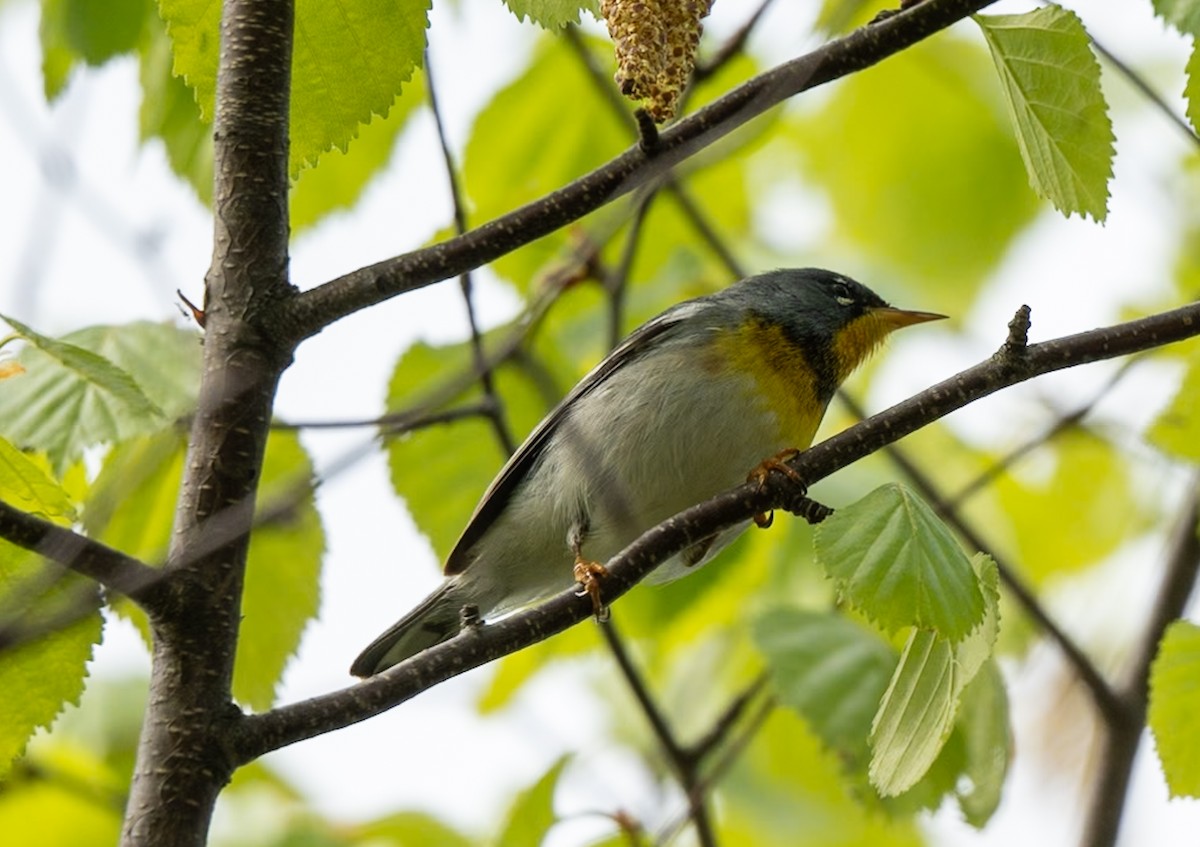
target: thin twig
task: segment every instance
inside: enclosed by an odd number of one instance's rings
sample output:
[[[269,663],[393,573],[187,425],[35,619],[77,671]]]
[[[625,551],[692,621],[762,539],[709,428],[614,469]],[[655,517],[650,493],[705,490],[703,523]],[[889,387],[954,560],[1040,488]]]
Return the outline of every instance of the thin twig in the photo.
[[[1124,707],[1118,719],[1106,721],[1094,786],[1080,844],[1084,847],[1111,847],[1116,844],[1128,795],[1134,762],[1142,737],[1146,719],[1150,668],[1167,626],[1182,615],[1200,574],[1200,537],[1196,534],[1200,518],[1200,475],[1193,475],[1168,546],[1164,577],[1145,629],[1134,651],[1133,660],[1126,679],[1119,689],[1120,700]]]
[[[695,791],[697,780],[695,762],[675,737],[674,733],[629,654],[611,618],[599,623],[601,632],[639,706],[645,715],[665,755],[689,801],[689,816],[693,823],[699,843],[704,847],[715,847],[716,841],[709,814],[705,795]]]
[[[724,776],[745,750],[778,704],[773,696],[765,699],[750,717],[740,733],[732,738],[720,757],[697,782],[693,790],[696,795],[703,797],[708,795]],[[665,845],[674,839],[687,820],[687,814],[681,814],[660,829],[655,839],[655,845]],[[689,805],[694,801],[690,794],[688,800]]]
[[[638,198],[634,208],[634,213],[618,265],[614,272],[605,279],[605,286],[609,299],[608,322],[609,348],[615,348],[624,336],[624,308],[631,270],[641,239],[644,224],[651,204],[657,195],[657,190],[651,189]]]
[[[766,686],[769,679],[767,672],[763,672],[734,698],[705,735],[698,739],[685,750],[686,756],[698,765],[706,759],[713,750],[727,738],[734,725],[740,720],[747,706]]]
[[[161,572],[132,557],[73,531],[20,510],[0,500],[0,537],[18,546],[32,551],[71,570],[90,578],[107,588],[129,597],[140,605],[155,606],[163,600],[155,590],[161,580]]]
[[[459,276],[460,288],[465,305],[470,331],[470,340],[476,372],[485,397],[489,400],[487,417],[500,444],[507,456],[516,451],[516,443],[503,413],[503,404],[494,384],[493,371],[488,365],[482,346],[482,340],[475,312],[473,293],[473,282],[471,272],[467,269]],[[435,87],[430,51],[426,47],[425,56],[425,76],[428,97],[445,168],[453,206],[453,215],[456,234],[461,235],[467,231],[466,213],[454,159],[448,141]]]
[[[1135,364],[1141,361],[1143,357],[1133,356],[1124,361],[1092,397],[1071,411],[1062,414],[1043,432],[1011,450],[971,480],[946,501],[947,509],[956,509],[972,496],[989,485],[1026,455],[1082,421],[1116,386]]]
[[[1094,37],[1089,36],[1092,44],[1098,53],[1137,89],[1175,126],[1181,130],[1193,144],[1200,146],[1200,138],[1184,118],[1179,115],[1175,111],[1158,92],[1153,89],[1143,76],[1116,56]]]
[[[735,33],[710,57],[703,61],[698,61],[693,69],[692,80],[693,85],[710,77],[721,69],[728,62],[742,52],[752,32],[772,2],[772,0],[762,0],[759,6]]]

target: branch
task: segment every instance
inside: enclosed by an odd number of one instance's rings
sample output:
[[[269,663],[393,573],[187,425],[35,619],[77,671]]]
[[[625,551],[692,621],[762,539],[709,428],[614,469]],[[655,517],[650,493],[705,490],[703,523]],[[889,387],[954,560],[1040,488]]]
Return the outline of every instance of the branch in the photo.
[[[928,0],[875,24],[869,25],[758,76],[663,131],[651,155],[634,146],[605,165],[558,190],[460,236],[356,270],[283,302],[273,320],[277,337],[299,342],[339,319],[397,295],[448,278],[485,263],[548,234],[644,184],[660,178],[665,171],[783,101],[799,93],[873,65],[991,4],[995,0]]]
[[[1200,476],[1193,476],[1169,544],[1164,577],[1147,626],[1137,647],[1127,681],[1118,693],[1124,708],[1119,720],[1107,722],[1097,772],[1098,778],[1090,803],[1081,843],[1085,847],[1109,847],[1116,844],[1136,754],[1145,728],[1150,668],[1167,625],[1182,615],[1200,574],[1200,538],[1197,533],[1200,516]]]
[[[502,403],[495,389],[492,369],[487,367],[482,345],[482,340],[475,313],[473,294],[473,281],[469,270],[464,270],[460,277],[460,289],[465,305],[468,320],[473,361],[485,398],[489,401],[487,417],[504,453],[510,456],[516,449],[516,443],[502,413]],[[455,232],[461,236],[467,229],[465,207],[453,157],[448,141],[437,96],[429,48],[425,52],[425,76],[429,101],[445,169],[452,201]]]
[[[276,333],[270,316],[296,292],[288,278],[288,136],[294,18],[293,0],[223,0],[213,126],[213,254],[205,279],[203,368],[163,579],[178,612],[150,616],[153,633],[151,680],[121,840],[122,847],[170,844],[182,847],[204,847],[216,798],[235,766],[223,740],[240,717],[231,697],[250,529],[278,380],[295,352],[287,337]],[[222,533],[227,541],[214,545],[211,537]]]
[[[679,742],[637,669],[611,619],[600,622],[601,632],[639,706],[645,715],[669,763],[689,800],[688,813],[696,831],[697,840],[702,847],[715,847],[716,841],[705,797],[695,791],[697,784],[696,762]]]
[[[1200,335],[1200,302],[1183,308],[1026,347],[1007,345],[992,357],[812,447],[788,463],[809,485],[978,399],[1037,376],[1086,363],[1117,357]],[[344,689],[245,718],[231,742],[234,755],[241,764],[283,746],[355,723],[394,707],[438,683],[547,638],[592,615],[591,598],[577,596],[573,586],[541,604],[487,625],[475,628],[423,652],[377,676]],[[682,512],[643,534],[607,564],[609,573],[604,582],[605,599],[610,603],[624,594],[663,561],[688,546],[765,511],[797,504],[795,485],[782,474],[772,474],[763,484],[745,484]]]
[[[20,510],[0,500],[0,537],[18,546],[36,553],[73,571],[94,580],[105,588],[127,596],[148,610],[161,600],[151,589],[161,581],[162,572],[148,566],[134,558],[73,531]]]
[[[777,700],[773,695],[762,701],[748,720],[740,733],[733,738],[725,748],[721,756],[698,783],[692,791],[701,796],[708,794],[733,765],[765,723],[777,706]],[[661,828],[655,839],[655,845],[664,845],[670,843],[681,828],[686,819],[681,816]],[[689,804],[694,798],[689,797]]]

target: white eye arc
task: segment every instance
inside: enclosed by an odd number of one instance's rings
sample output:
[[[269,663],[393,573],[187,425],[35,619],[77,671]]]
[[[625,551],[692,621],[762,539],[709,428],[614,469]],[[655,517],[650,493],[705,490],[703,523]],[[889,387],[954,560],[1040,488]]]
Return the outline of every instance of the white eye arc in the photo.
[[[849,306],[854,304],[855,300],[852,295],[848,282],[844,278],[836,277],[833,282],[834,294],[835,299],[838,304],[844,306]]]

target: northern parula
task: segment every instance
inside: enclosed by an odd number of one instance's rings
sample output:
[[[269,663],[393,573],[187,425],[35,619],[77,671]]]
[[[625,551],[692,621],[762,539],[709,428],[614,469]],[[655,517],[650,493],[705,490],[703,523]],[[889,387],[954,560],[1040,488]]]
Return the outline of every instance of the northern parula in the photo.
[[[473,605],[484,618],[504,614],[566,589],[576,579],[587,581],[603,567],[579,570],[580,563],[607,561],[643,532],[688,507],[744,482],[749,472],[771,456],[808,447],[838,386],[894,329],[945,317],[938,314],[894,308],[865,286],[842,275],[821,269],[784,269],[746,278],[719,292],[680,303],[642,325],[601,361],[532,432],[489,486],[447,561],[442,585],[365,649],[350,670],[360,678],[375,674],[458,633],[461,609]],[[660,581],[698,568],[747,527],[749,521],[692,546],[661,565],[654,575]]]

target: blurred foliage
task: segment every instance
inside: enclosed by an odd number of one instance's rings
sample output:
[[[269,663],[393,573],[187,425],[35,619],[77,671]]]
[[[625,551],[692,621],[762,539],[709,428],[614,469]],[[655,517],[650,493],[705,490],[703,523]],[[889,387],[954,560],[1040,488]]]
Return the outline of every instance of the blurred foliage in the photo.
[[[722,288],[733,276],[715,241],[752,267],[836,262],[891,295],[962,317],[976,305],[1049,202],[1064,212],[1104,219],[1111,188],[1112,125],[1082,21],[1053,6],[1027,14],[980,18],[981,38],[946,33],[761,118],[681,166],[665,181],[496,260],[489,269],[529,304],[520,318],[482,334],[484,357],[495,362],[496,415],[518,440],[604,355],[614,339],[674,302]],[[685,742],[703,737],[734,699],[764,673],[770,689],[750,702],[765,721],[756,732],[745,715],[729,732],[747,744],[716,786],[715,818],[724,844],[913,845],[924,843],[917,813],[954,802],[970,825],[984,827],[999,802],[1012,746],[1007,694],[997,655],[1017,666],[1036,635],[1017,606],[999,598],[995,564],[966,554],[929,506],[895,485],[896,467],[878,455],[817,486],[814,496],[840,509],[818,532],[781,514],[770,532],[748,532],[700,573],[665,586],[641,586],[618,604],[613,615],[671,726]],[[10,320],[23,345],[0,389],[0,499],[79,530],[154,565],[166,557],[183,460],[183,426],[194,406],[200,354],[197,333],[156,324],[92,327],[54,340]],[[1157,362],[1176,382],[1142,443],[1118,426],[1072,425],[1013,462],[1005,454],[1061,414],[1046,401],[999,439],[974,441],[946,422],[917,433],[902,448],[948,499],[982,477],[990,482],[956,508],[1043,601],[1055,587],[1104,574],[1100,566],[1166,524],[1179,468],[1200,460],[1200,367],[1173,347]],[[38,637],[0,655],[0,709],[0,768],[13,768],[0,788],[0,832],[22,845],[113,844],[132,765],[145,682],[86,684],[90,653],[101,636],[100,598],[90,584],[0,544],[0,619]],[[354,205],[383,170],[426,98],[420,73],[430,3],[299,1],[292,109],[292,227],[299,233]],[[611,91],[611,45],[603,39],[561,37],[561,27],[599,4],[572,0],[506,0],[514,16],[545,28],[522,68],[480,108],[460,156],[469,223],[475,227],[574,180],[635,144],[634,121]],[[162,140],[171,166],[203,198],[210,197],[218,3],[42,0],[43,81],[47,97],[58,97],[82,69],[128,54],[139,60],[139,138]],[[269,709],[285,666],[317,609],[324,539],[308,456],[296,434],[277,432],[270,441],[250,558],[234,687],[243,706]],[[239,771],[220,801],[229,826],[213,831],[215,845],[536,845],[576,809],[563,809],[561,786],[588,773],[584,755],[560,759],[528,786],[512,785],[513,803],[483,836],[408,808],[355,823],[328,819],[298,788],[259,762]],[[588,727],[589,738],[624,752],[667,800],[644,822],[616,810],[604,844],[634,844],[632,831],[669,824],[679,789],[593,627],[583,626],[499,662],[476,706],[490,720],[501,716],[540,673],[568,665],[586,680],[607,721]],[[483,409],[433,426],[381,428],[394,489],[442,558],[506,456],[494,424]],[[1173,792],[1196,795],[1196,627],[1175,625],[1153,670],[1150,724]],[[396,362],[386,393],[386,410],[402,423],[486,404],[469,341],[412,344]],[[763,69],[760,58],[741,52],[687,95],[692,112]],[[890,4],[826,0],[814,25],[818,33],[845,32]],[[1195,219],[1180,228],[1176,301],[1197,296]],[[1200,35],[1195,2],[1154,0],[1156,11],[1181,33]],[[827,215],[775,215],[771,197],[795,192]],[[1197,123],[1197,53],[1180,84]],[[864,368],[853,388],[869,397],[886,366]],[[1200,187],[1180,185],[1184,209],[1200,208]],[[143,615],[119,598],[112,602],[147,634]],[[835,406],[825,432],[850,423]],[[614,277],[628,254],[629,279]]]
[[[1200,627],[1185,621],[1178,621],[1171,626],[1162,640],[1159,653],[1151,669],[1149,722],[1172,796],[1200,797],[1200,763],[1195,754],[1200,742],[1200,713],[1196,708],[1196,697],[1200,687]]]

